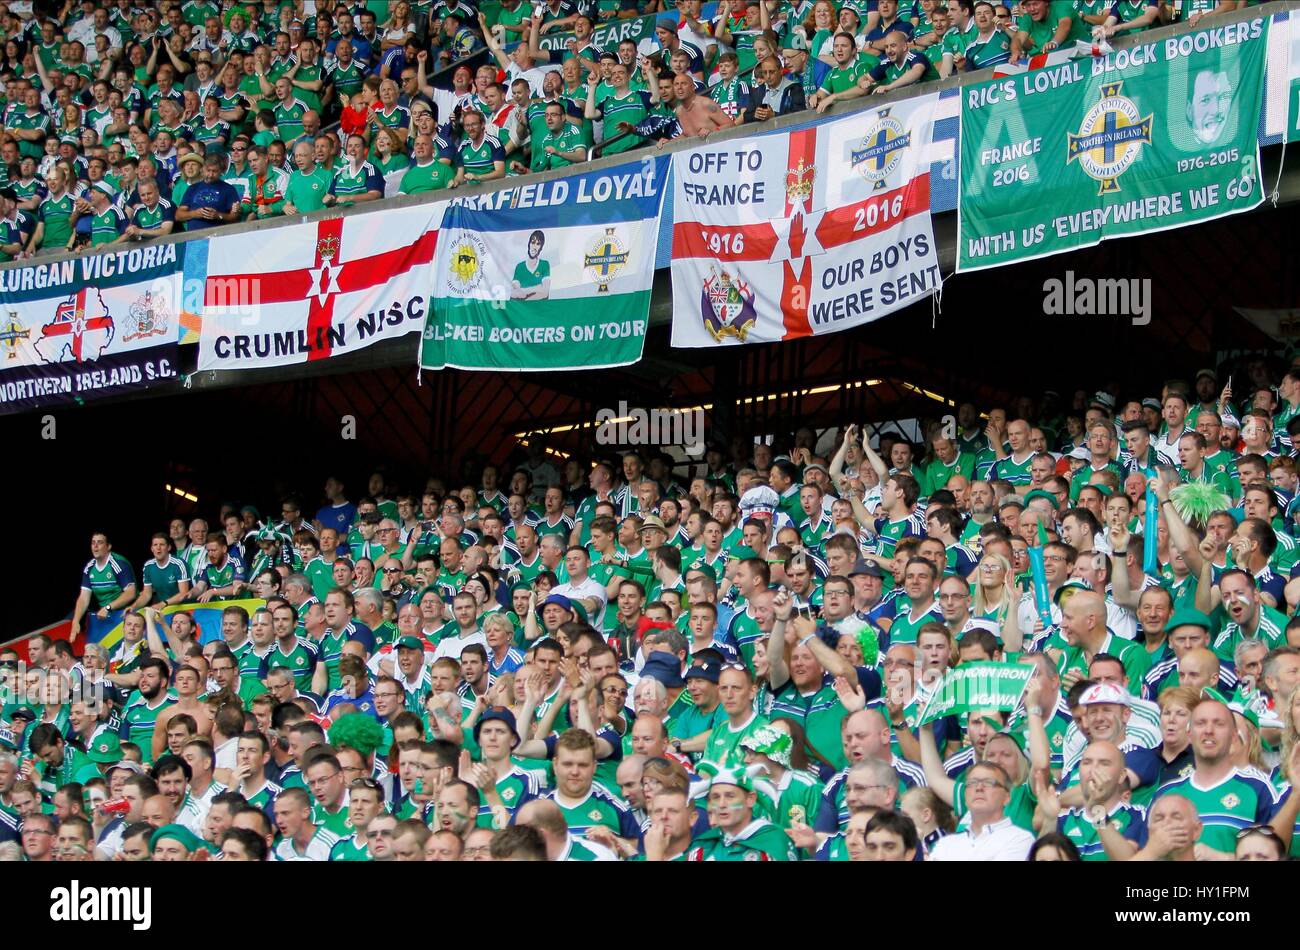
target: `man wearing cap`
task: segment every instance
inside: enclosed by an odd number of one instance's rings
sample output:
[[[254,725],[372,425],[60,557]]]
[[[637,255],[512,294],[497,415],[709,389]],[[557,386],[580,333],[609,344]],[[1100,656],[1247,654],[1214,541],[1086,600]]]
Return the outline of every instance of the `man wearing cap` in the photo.
[[[1080,694],[1073,711],[1077,723],[1067,730],[1063,755],[1063,770],[1059,787],[1063,807],[1073,807],[1082,804],[1085,791],[1080,785],[1079,764],[1088,743],[1103,740],[1113,743],[1124,754],[1128,788],[1133,791],[1152,785],[1159,773],[1158,763],[1145,752],[1149,747],[1158,745],[1162,734],[1158,708],[1152,713],[1146,707],[1154,708],[1153,703],[1137,708],[1135,703],[1146,703],[1133,697],[1121,685],[1101,675]]]
[[[793,606],[786,594],[778,594],[774,602],[775,622],[768,640],[767,655],[769,664],[768,687],[774,695],[771,717],[793,720],[803,728],[808,745],[834,769],[846,765],[841,740],[842,724],[847,712],[834,685],[837,678],[848,680],[851,692],[860,692],[867,702],[881,695],[880,675],[873,670],[854,666],[821,638],[812,619],[805,616],[791,620]],[[787,643],[791,646],[789,665],[784,660]]]
[[[1181,685],[1179,668],[1182,658],[1193,651],[1209,649],[1214,625],[1209,616],[1193,608],[1181,608],[1171,615],[1165,625],[1165,645],[1159,656],[1144,676],[1142,694],[1146,700],[1155,701],[1165,689]],[[1230,664],[1220,664],[1217,685],[1230,693],[1236,688],[1237,678]]]
[[[1269,825],[1286,846],[1290,844],[1300,804],[1300,796],[1294,795],[1294,787],[1300,783],[1300,743],[1291,748],[1290,760],[1280,763],[1280,772],[1293,786],[1281,793],[1257,770],[1234,765],[1235,748],[1239,740],[1233,712],[1218,694],[1207,691],[1192,711],[1190,730],[1195,766],[1191,772],[1157,789],[1155,804],[1168,795],[1181,795],[1192,803],[1202,822],[1198,854],[1203,859],[1231,860],[1238,831],[1249,825]]]
[[[721,672],[722,656],[715,651],[706,650],[693,656],[691,665],[685,675],[686,689],[693,703],[671,723],[669,731],[670,743],[677,753],[690,755],[693,761],[704,751],[710,734],[717,725],[727,719],[726,711],[721,704],[718,686]]]
[[[95,247],[124,241],[127,222],[126,216],[113,202],[115,191],[112,185],[102,180],[93,185],[90,190],[90,205],[93,212],[91,224],[91,246]]]
[[[180,824],[174,823],[165,825],[154,832],[150,839],[150,849],[153,861],[184,861],[207,860],[211,852],[200,837],[188,828]]]
[[[788,76],[802,87],[806,101],[812,97],[822,85],[831,67],[826,63],[811,57],[807,37],[802,30],[794,29],[788,32],[782,51],[782,57]]]
[[[480,793],[476,823],[478,827],[500,829],[510,823],[522,805],[539,796],[540,790],[536,775],[521,768],[512,760],[511,753],[520,743],[514,715],[505,706],[486,707],[473,726],[474,738],[480,750],[482,770],[476,768],[474,778]]]
[[[1216,372],[1208,367],[1197,370],[1193,384],[1194,392],[1197,402],[1193,405],[1191,413],[1194,422],[1198,419],[1200,413],[1209,412],[1217,415],[1219,407],[1219,399],[1221,392]]]
[[[757,794],[757,811],[759,815],[772,821],[784,830],[793,824],[808,825],[816,818],[821,804],[822,784],[806,773],[794,770],[791,765],[792,736],[782,727],[774,724],[758,729],[742,740],[739,748],[744,756],[746,773],[755,772],[754,787]]]
[[[393,668],[392,675],[404,692],[406,709],[422,709],[425,701],[432,691],[429,669],[426,663],[425,644],[420,638],[408,633],[398,638],[393,648],[397,655],[397,661]],[[412,604],[402,609],[418,615],[418,607]]]
[[[756,818],[754,814],[757,798],[752,781],[742,768],[722,768],[715,773],[710,782],[708,796],[708,809],[711,827],[692,840],[688,861],[797,861],[797,854],[793,844],[781,828],[762,818]]]

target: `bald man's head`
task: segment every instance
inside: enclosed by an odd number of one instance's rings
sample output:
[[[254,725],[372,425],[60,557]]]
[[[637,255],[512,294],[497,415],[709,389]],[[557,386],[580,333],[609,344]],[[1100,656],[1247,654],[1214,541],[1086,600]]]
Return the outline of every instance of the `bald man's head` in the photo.
[[[1220,662],[1216,654],[1205,648],[1196,648],[1185,653],[1178,662],[1179,678],[1179,685],[1201,689],[1215,686],[1218,680],[1220,669]]]
[[[1098,647],[1106,634],[1106,611],[1104,598],[1097,592],[1089,590],[1080,590],[1071,593],[1065,601],[1062,611],[1062,630],[1068,641],[1077,646]]]

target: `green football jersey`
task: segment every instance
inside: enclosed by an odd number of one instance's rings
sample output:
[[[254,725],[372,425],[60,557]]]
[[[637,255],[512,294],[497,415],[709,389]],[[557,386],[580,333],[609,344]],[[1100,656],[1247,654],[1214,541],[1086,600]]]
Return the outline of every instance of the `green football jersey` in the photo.
[[[566,167],[574,164],[561,153],[571,153],[584,147],[581,130],[573,124],[565,122],[557,134],[548,130],[547,134],[533,144],[531,169],[537,171]],[[555,152],[547,152],[547,147],[554,148]]]
[[[326,170],[318,165],[311,174],[306,174],[299,170],[295,170],[288,180],[284,196],[286,202],[294,205],[299,215],[324,208],[324,199],[329,192],[331,181],[331,174]]]
[[[354,832],[349,816],[349,807],[345,804],[331,812],[318,803],[313,806],[311,817],[312,822],[325,828],[341,839],[351,836]]]
[[[833,688],[833,677],[824,673],[823,681],[818,689],[810,693],[801,693],[791,679],[773,697],[771,712],[772,719],[789,719],[803,727],[808,744],[835,769],[843,768],[847,763],[844,753],[840,729],[847,712]]]
[[[757,730],[769,724],[769,718],[754,712],[747,721],[737,730],[732,727],[729,718],[722,719],[710,732],[702,758],[720,767],[739,766],[744,767],[743,754],[739,749],[739,743]]]
[[[50,120],[48,115],[43,112],[39,111],[33,115],[28,113],[26,109],[15,109],[7,118],[8,127],[15,130],[38,131],[49,134],[50,126]],[[32,141],[21,139],[17,140],[20,155],[34,158],[39,161],[44,155],[44,138]]]
[[[93,214],[91,221],[91,246],[100,246],[113,243],[124,231],[127,223],[124,213],[114,205],[108,204],[103,213]]]
[[[748,607],[734,614],[729,629],[730,639],[735,643],[744,663],[752,670],[756,642],[766,636],[758,626],[757,619],[750,614]]]
[[[318,659],[318,652],[314,644],[307,646],[309,642],[300,637],[296,637],[296,644],[290,652],[284,653],[278,641],[266,658],[266,670],[284,667],[293,673],[296,688],[301,691],[310,691],[314,672]]]
[[[189,573],[183,561],[169,555],[166,561],[160,566],[155,559],[150,559],[144,566],[141,573],[143,584],[151,588],[154,596],[153,603],[165,601],[178,594],[180,590],[180,583],[189,581]]]
[[[1061,47],[1072,44],[1081,39],[1089,39],[1092,29],[1076,13],[1073,4],[1065,0],[1052,0],[1047,15],[1042,22],[1036,21],[1027,13],[1021,15],[1016,22],[1017,30],[1028,35],[1029,41],[1025,48],[1025,53],[1038,53],[1046,43],[1053,40],[1058,25],[1061,20],[1067,18],[1071,20],[1069,31],[1061,43]]]
[[[1260,603],[1258,607],[1259,614],[1255,629],[1249,635],[1262,641],[1271,649],[1286,643],[1285,632],[1289,619],[1276,609]],[[1214,640],[1213,649],[1221,661],[1233,662],[1236,645],[1248,636],[1237,622],[1229,622]]]
[[[889,629],[890,644],[916,644],[919,629],[927,623],[935,622],[942,623],[943,618],[936,602],[932,604],[927,610],[917,613],[907,595],[900,595],[894,619]]]
[[[1110,859],[1105,850],[1096,827],[1087,819],[1082,808],[1072,808],[1062,812],[1058,818],[1057,830],[1075,844],[1083,861],[1105,861]],[[1134,841],[1137,833],[1145,822],[1145,812],[1141,807],[1121,802],[1108,814],[1107,825]]]
[[[758,798],[755,814],[772,822],[783,829],[787,829],[796,823],[813,825],[821,806],[823,787],[822,783],[807,773],[787,768],[779,784],[764,781],[755,785]]]
[[[358,839],[356,833],[350,833],[347,837],[341,838],[333,847],[329,856],[329,861],[368,861],[372,860],[364,839]]]
[[[140,748],[145,765],[153,763],[152,743],[155,724],[160,713],[168,707],[175,704],[177,697],[173,690],[161,695],[161,701],[155,706],[151,706],[141,698],[127,709],[123,715],[123,739],[137,744]]]
[[[877,64],[873,57],[865,57],[858,54],[847,67],[833,66],[821,85],[821,91],[833,94],[845,91],[854,88],[861,77],[870,71]]]
[[[59,199],[47,197],[41,202],[37,211],[38,219],[44,222],[45,227],[40,248],[64,248],[72,235],[71,217],[73,213],[75,200],[71,194],[65,192]]]
[[[1031,483],[1030,462],[1035,453],[1028,451],[1022,460],[1017,461],[1012,453],[994,462],[990,479],[1002,479],[1008,481],[1014,486],[1027,485]]]
[[[346,67],[336,63],[327,71],[328,79],[334,86],[337,92],[350,97],[354,95],[362,88],[367,72],[356,60],[352,60]]]
[[[1164,785],[1156,793],[1156,798],[1169,794],[1181,795],[1193,803],[1202,823],[1202,831],[1198,841],[1215,850],[1232,854],[1235,850],[1237,833],[1245,827],[1269,823],[1280,805],[1281,797],[1264,773],[1250,767],[1238,767],[1216,784],[1206,787],[1197,784],[1194,772]]]
[[[797,861],[797,853],[793,843],[782,829],[762,819],[756,819],[736,837],[725,835],[720,829],[711,828],[694,839],[691,846],[689,861]]]
[[[514,764],[509,772],[495,783],[502,802],[513,817],[523,804],[539,795],[539,785],[535,774],[527,771]],[[493,824],[491,811],[480,791],[478,812],[476,823],[478,827],[492,828]]]
[[[328,563],[318,555],[302,567],[302,573],[311,581],[313,595],[323,602],[328,593],[337,588],[333,576],[333,562]],[[250,572],[250,577],[256,576]]]
[[[411,194],[424,193],[446,188],[455,176],[454,169],[449,165],[436,159],[425,165],[414,164],[409,166],[402,179],[399,191],[403,194]]]
[[[286,102],[277,102],[273,109],[276,125],[282,141],[289,143],[303,135],[303,128],[302,117],[308,109],[307,103],[295,97]]]
[[[126,587],[134,582],[134,576],[127,561],[116,554],[110,553],[102,566],[93,558],[87,562],[82,574],[81,589],[90,591],[93,608],[106,607],[123,594]]]

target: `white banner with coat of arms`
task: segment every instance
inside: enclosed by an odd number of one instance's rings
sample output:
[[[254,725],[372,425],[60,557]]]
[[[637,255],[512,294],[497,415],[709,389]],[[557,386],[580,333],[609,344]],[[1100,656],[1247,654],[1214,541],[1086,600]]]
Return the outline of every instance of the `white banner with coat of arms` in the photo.
[[[131,391],[177,385],[178,318],[184,298],[185,244],[158,244],[122,247],[103,253],[0,270],[0,414],[71,404]]]
[[[930,213],[930,167],[934,155],[933,126],[938,97],[935,93],[801,129],[708,145],[674,154],[674,219],[672,267],[674,310],[672,344],[682,348],[788,340],[844,330],[867,323],[929,297],[941,283]]]

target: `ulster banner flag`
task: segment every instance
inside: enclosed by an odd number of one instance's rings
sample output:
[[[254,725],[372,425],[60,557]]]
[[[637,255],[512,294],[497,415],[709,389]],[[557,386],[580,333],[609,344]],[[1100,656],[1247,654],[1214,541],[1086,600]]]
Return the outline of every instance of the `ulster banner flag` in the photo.
[[[210,243],[198,370],[265,368],[325,359],[422,330],[427,313],[436,230],[443,212],[443,203],[310,222],[291,227],[213,238]]]

